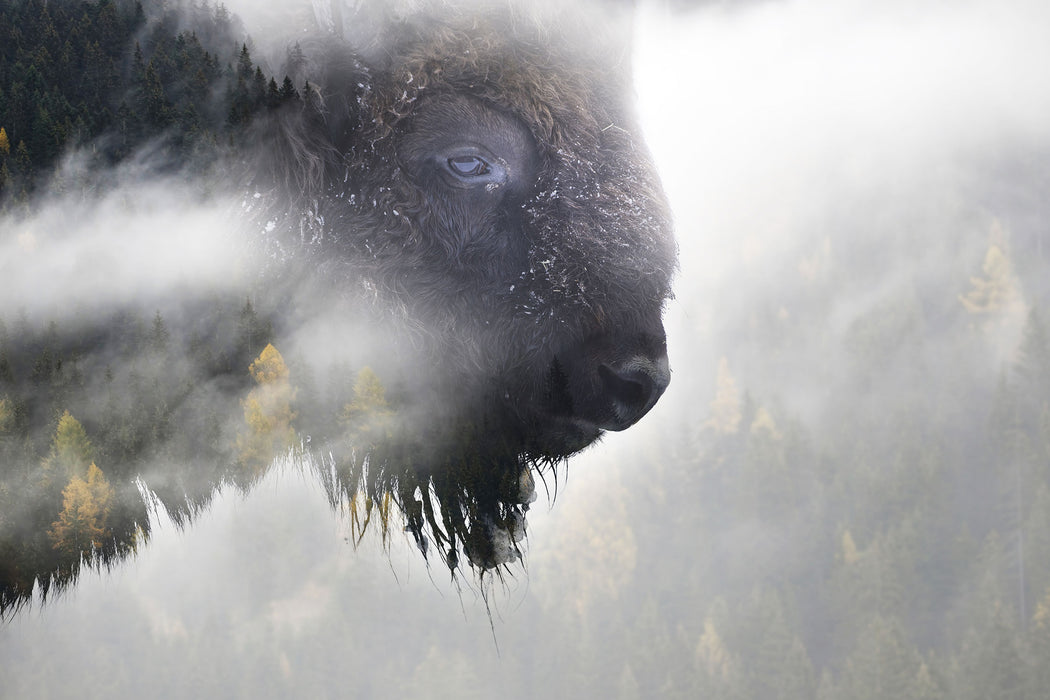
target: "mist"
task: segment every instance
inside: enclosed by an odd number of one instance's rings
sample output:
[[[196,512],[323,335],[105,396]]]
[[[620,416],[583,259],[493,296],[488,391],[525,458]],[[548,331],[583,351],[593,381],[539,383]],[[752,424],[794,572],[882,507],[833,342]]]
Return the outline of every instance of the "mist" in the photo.
[[[478,580],[423,561],[409,532],[358,538],[347,508],[334,508],[310,457],[291,453],[246,491],[229,482],[187,523],[155,508],[149,542],[107,569],[83,569],[75,586],[0,621],[0,697],[73,696],[431,697],[605,695],[611,697],[823,697],[989,697],[1000,674],[1024,697],[1039,697],[1050,607],[1050,516],[1046,392],[1026,404],[1034,318],[1048,309],[1047,157],[1050,152],[1050,9],[1037,2],[807,2],[706,3],[689,10],[645,3],[635,16],[634,67],[640,117],[674,211],[681,262],[666,320],[673,379],[662,401],[637,425],[572,457],[557,482],[540,483],[522,563]],[[182,297],[239,291],[245,242],[222,232],[247,205],[240,197],[179,180],[143,181],[132,167],[90,201],[52,198],[30,217],[6,216],[0,254],[0,317],[40,323],[130,305],[145,316],[173,313]],[[288,42],[267,42],[269,28],[290,22],[275,6],[231,3],[259,52],[277,62]],[[361,336],[354,325],[330,334],[316,323],[296,335],[298,353],[324,366]],[[1010,285],[995,305],[974,293],[977,278]],[[1009,274],[996,279],[986,260],[994,247],[1010,260]]]

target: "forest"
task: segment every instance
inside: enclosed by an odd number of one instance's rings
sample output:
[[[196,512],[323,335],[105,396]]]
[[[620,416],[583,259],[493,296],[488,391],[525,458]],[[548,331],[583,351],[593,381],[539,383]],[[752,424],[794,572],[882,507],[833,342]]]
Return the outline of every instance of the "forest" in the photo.
[[[171,331],[158,309],[151,320],[134,307],[110,309],[104,322],[89,325],[31,317],[11,299],[14,316],[0,319],[0,457],[5,467],[0,478],[0,574],[3,606],[29,595],[38,572],[54,570],[57,583],[75,579],[82,555],[103,558],[128,554],[148,535],[147,505],[134,483],[143,461],[163,443],[171,454],[188,455],[208,473],[236,445],[219,434],[221,402],[194,406],[194,388],[225,377],[231,394],[251,383],[249,367],[273,333],[247,300],[216,297],[196,302],[196,328],[181,324]],[[0,26],[0,204],[9,224],[6,243],[15,242],[18,221],[31,220],[44,195],[87,199],[110,186],[105,179],[120,164],[148,153],[152,168],[190,181],[220,162],[215,156],[243,139],[253,116],[301,99],[287,77],[280,88],[253,63],[247,45],[232,43],[235,21],[224,6],[192,3],[151,5],[149,17],[140,2],[103,1],[92,3],[4,2]],[[171,484],[176,513],[207,501],[208,488],[192,485],[191,467]],[[83,319],[89,314],[86,306],[73,315]],[[109,354],[100,359],[97,349],[104,346]],[[52,578],[40,579],[46,592]]]
[[[277,107],[300,97],[289,78],[279,84],[252,61],[248,46],[228,43],[237,21],[224,6],[205,3],[152,3],[149,21],[142,3],[119,0],[77,3],[11,0],[3,4],[0,42],[0,192],[5,208],[28,204],[36,187],[45,186],[52,192],[84,187],[86,183],[54,181],[59,160],[74,151],[90,159],[80,170],[109,166],[128,158],[148,144],[164,153],[172,168],[202,168],[214,160],[216,146],[233,143],[258,111]]]
[[[432,691],[462,698],[498,686],[507,697],[531,697],[553,677],[566,697],[760,699],[1032,700],[1050,697],[1050,240],[1032,184],[1045,166],[1045,151],[986,164],[995,179],[1024,181],[1018,192],[985,192],[929,203],[904,222],[856,221],[848,208],[824,212],[774,267],[777,286],[736,278],[719,289],[725,304],[710,314],[692,292],[687,258],[674,313],[681,333],[672,404],[641,427],[646,438],[601,451],[601,475],[585,494],[561,484],[559,530],[533,546],[528,565],[507,567],[507,581],[534,579],[538,592],[494,624],[504,655],[496,663],[487,625],[401,635],[383,627],[391,606],[422,622],[438,615],[381,567],[343,576],[329,608],[360,624],[337,653],[322,622],[303,623],[286,646],[275,631],[235,640],[240,654],[259,665],[238,688],[246,697],[336,691],[301,668],[345,674],[363,696]],[[82,363],[95,339],[47,318],[0,317],[0,578],[17,582],[16,599],[33,598],[34,581],[18,572],[53,567],[67,583],[81,569],[103,569],[101,550],[123,557],[148,546],[148,510],[138,491],[115,492],[144,462],[195,456],[203,470],[222,462],[224,483],[247,489],[259,480],[273,454],[298,441],[299,421],[340,429],[356,410],[381,419],[388,402],[364,367],[340,366],[323,386],[272,342],[273,330],[248,299],[215,297],[176,324],[166,311],[117,310],[108,326],[118,350],[108,365]],[[236,21],[222,6],[189,3],[197,30],[183,31],[184,13],[157,14],[149,2],[4,0],[0,24],[0,222],[31,215],[38,191],[90,187],[92,182],[56,182],[57,165],[73,146],[106,167],[131,157],[161,130],[173,162],[209,167],[192,157],[199,145],[231,144],[253,114],[299,99],[304,87],[266,75],[252,60],[249,40],[220,46]],[[49,674],[49,651],[31,648],[45,633],[14,635],[25,611],[0,618],[0,674],[19,668],[16,690],[28,693]],[[220,633],[223,612],[163,638],[163,653],[203,659],[231,640]],[[161,679],[174,696],[222,691],[225,681],[205,674]],[[101,646],[86,660],[133,688],[148,684]],[[276,574],[265,556],[237,561],[291,591],[298,551]],[[228,376],[228,404],[195,405],[196,387]],[[52,508],[26,517],[20,505],[42,491]],[[190,479],[157,496],[166,506],[190,495]],[[244,610],[265,609],[263,593],[243,591]],[[69,65],[91,65],[90,80],[71,83]],[[369,654],[371,637],[389,641],[397,653]],[[922,238],[933,220],[950,230],[947,238]],[[197,511],[168,506],[191,529]],[[897,275],[900,261],[937,261]],[[256,405],[229,398],[256,389]],[[462,603],[450,595],[440,605],[457,610]],[[513,583],[489,591],[498,598]]]

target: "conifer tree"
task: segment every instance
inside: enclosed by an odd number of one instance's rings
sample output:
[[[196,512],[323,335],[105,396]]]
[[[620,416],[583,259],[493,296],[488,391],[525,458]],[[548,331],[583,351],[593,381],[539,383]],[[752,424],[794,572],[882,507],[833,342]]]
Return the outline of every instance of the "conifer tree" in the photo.
[[[299,94],[295,88],[293,83],[290,77],[286,75],[282,84],[279,95],[281,103],[292,101],[297,101],[300,99]]]
[[[901,626],[895,619],[875,616],[859,638],[857,647],[849,657],[841,681],[840,689],[842,696],[854,700],[883,700],[887,698],[902,698],[906,697],[918,672],[921,662],[917,652],[907,639]]]
[[[946,692],[943,686],[943,681],[934,673],[926,662],[922,662],[911,685],[907,698],[909,700],[948,700]]]
[[[156,353],[164,353],[167,349],[170,338],[170,334],[159,310],[155,314],[151,328],[147,340],[149,349]]]
[[[50,451],[43,464],[45,473],[49,478],[57,478],[63,481],[76,477],[85,477],[89,466],[92,462],[93,448],[81,423],[66,410],[59,420],[51,445]]]
[[[143,91],[143,109],[146,123],[154,127],[166,127],[172,120],[171,107],[165,94],[163,84],[152,59],[147,66],[145,71]]]
[[[1034,432],[1044,405],[1050,402],[1050,336],[1041,315],[1036,307],[1031,307],[1022,332],[1022,338],[1014,368],[1018,397],[1021,401],[1022,423]]]
[[[713,619],[709,616],[704,622],[704,628],[696,647],[694,657],[696,670],[695,697],[706,698],[713,700],[729,700],[742,694],[742,677],[739,662],[727,649]]]

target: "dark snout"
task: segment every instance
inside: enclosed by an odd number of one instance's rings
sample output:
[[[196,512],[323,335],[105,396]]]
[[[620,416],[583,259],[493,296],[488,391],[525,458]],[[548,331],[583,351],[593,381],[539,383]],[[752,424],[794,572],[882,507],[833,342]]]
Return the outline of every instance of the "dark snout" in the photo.
[[[597,372],[604,397],[611,403],[612,417],[598,426],[610,430],[622,430],[634,424],[652,408],[668,386],[670,379],[669,363],[665,353],[657,358],[638,355],[623,361],[610,364],[602,363],[598,365]]]
[[[614,335],[591,338],[580,346],[558,355],[556,366],[556,380],[561,382],[559,411],[575,420],[588,423],[600,429],[617,431],[626,429],[643,417],[657,402],[670,382],[670,372],[663,332],[656,334]]]

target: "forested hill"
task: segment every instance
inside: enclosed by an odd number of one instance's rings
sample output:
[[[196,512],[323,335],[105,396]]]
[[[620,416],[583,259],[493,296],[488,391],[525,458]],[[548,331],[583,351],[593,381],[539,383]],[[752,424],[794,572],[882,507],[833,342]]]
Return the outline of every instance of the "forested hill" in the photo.
[[[220,406],[239,416],[237,397],[251,382],[249,367],[270,340],[270,328],[240,292],[185,289],[186,298],[145,300],[137,292],[108,307],[105,300],[112,272],[58,303],[25,310],[54,287],[68,288],[74,280],[24,274],[20,266],[35,247],[34,221],[50,209],[69,209],[67,220],[42,226],[41,238],[72,230],[62,246],[90,270],[107,257],[87,244],[93,235],[77,218],[106,197],[107,179],[122,164],[139,159],[149,164],[151,182],[165,182],[163,174],[209,174],[198,182],[212,183],[256,116],[301,98],[289,79],[280,87],[253,62],[245,33],[222,5],[121,0],[3,0],[0,4],[0,251],[0,509],[0,608],[29,595],[39,574],[45,592],[53,579],[63,583],[76,577],[82,553],[96,551],[102,559],[131,552],[148,532],[146,506],[133,482],[145,460],[179,435],[183,470],[166,493],[175,512],[206,503],[216,482],[224,478],[229,441],[218,430]],[[80,496],[94,511],[77,522],[108,522],[107,537],[69,538],[60,547],[48,533],[64,505],[75,503],[80,485]],[[176,227],[178,243],[189,245],[185,212],[170,207],[159,217]],[[56,475],[46,474],[48,454],[63,464]],[[117,216],[150,204],[124,202]],[[120,196],[133,199],[143,193],[124,186]],[[164,305],[164,312],[142,310],[145,303]],[[111,216],[100,221],[104,229],[117,225]],[[123,240],[120,254],[131,256]]]
[[[50,180],[52,190],[69,184],[53,181],[55,164],[75,146],[95,165],[113,165],[147,144],[157,143],[171,166],[212,162],[217,147],[227,143],[257,112],[299,97],[290,79],[279,84],[255,65],[237,21],[222,5],[123,0],[76,2],[69,0],[4,0],[0,5],[0,203],[26,202],[37,187]]]

